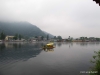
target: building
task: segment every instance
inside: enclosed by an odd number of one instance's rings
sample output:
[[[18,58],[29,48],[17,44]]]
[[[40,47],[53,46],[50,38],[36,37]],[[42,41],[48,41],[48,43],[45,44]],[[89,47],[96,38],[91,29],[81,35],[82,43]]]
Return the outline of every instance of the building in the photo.
[[[14,36],[6,36],[5,41],[13,41]]]
[[[47,38],[43,38],[44,41],[47,41]]]
[[[97,40],[93,37],[89,37],[89,41],[94,42],[92,41],[96,41]]]
[[[38,38],[32,37],[31,36],[29,40],[34,42],[38,40],[36,39]]]
[[[38,36],[38,41],[39,41],[43,40],[40,38],[43,36]]]

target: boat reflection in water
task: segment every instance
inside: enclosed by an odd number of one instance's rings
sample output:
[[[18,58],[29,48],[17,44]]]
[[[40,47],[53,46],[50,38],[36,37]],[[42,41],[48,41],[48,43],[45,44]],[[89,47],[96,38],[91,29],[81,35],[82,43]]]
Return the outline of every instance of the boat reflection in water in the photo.
[[[43,50],[46,52],[53,52],[55,50],[52,48],[44,48]]]

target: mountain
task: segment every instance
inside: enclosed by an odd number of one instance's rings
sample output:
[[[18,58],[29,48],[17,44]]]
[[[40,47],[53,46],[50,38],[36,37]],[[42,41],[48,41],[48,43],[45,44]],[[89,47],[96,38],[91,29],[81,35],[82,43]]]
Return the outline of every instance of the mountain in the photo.
[[[46,33],[41,30],[41,29],[34,25],[28,22],[0,22],[0,32],[2,32],[2,31],[7,35],[15,35],[16,33],[19,34],[23,35],[25,37],[31,37],[38,36],[42,36],[46,37],[48,35]]]
[[[47,32],[43,31],[46,35],[50,34],[49,35],[50,38],[54,38],[55,37],[51,34]]]

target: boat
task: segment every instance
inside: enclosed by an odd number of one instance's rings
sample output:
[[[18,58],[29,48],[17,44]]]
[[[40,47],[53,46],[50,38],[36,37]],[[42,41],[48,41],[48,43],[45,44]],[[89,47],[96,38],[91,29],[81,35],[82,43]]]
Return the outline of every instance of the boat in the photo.
[[[51,43],[47,43],[49,44],[46,44],[46,46],[53,46],[55,44]]]
[[[55,48],[54,45],[54,43],[49,43],[45,45],[44,44],[43,49],[51,49]]]

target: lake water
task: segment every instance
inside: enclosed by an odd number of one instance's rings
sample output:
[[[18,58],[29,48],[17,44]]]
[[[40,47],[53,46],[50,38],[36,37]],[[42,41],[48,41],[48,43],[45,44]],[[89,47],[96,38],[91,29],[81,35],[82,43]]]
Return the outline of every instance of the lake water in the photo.
[[[82,42],[66,43],[62,42],[64,43],[58,42],[60,43],[55,43],[55,48],[50,50],[42,50],[41,47],[46,43],[41,43],[43,42],[39,43],[1,43],[0,46],[0,75],[88,75],[84,73],[85,74],[80,73],[80,71],[89,71],[93,65],[90,61],[91,60],[93,55],[95,55],[94,52],[100,50],[100,43],[98,42],[86,42],[80,43]]]

